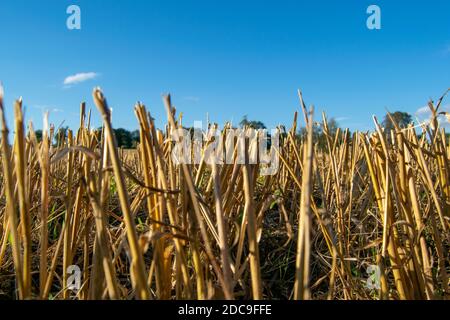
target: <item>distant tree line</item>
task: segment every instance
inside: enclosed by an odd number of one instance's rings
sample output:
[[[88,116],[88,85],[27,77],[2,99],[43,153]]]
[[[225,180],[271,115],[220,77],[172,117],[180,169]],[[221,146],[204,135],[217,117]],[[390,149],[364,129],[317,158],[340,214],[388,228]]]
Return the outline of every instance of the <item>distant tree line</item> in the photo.
[[[113,129],[116,140],[119,147],[127,149],[136,148],[136,147],[140,140],[140,135],[139,130],[130,131],[123,128],[119,128],[117,129]],[[67,134],[69,129],[68,127],[62,127],[57,130],[54,136],[54,145],[60,145],[63,140],[67,138]],[[35,133],[38,141],[42,141],[42,130],[36,130]],[[102,128],[98,128],[98,131],[101,132]]]
[[[139,130],[130,131],[123,128],[119,128],[117,129],[113,129],[116,139],[118,147],[130,149],[136,147],[140,140],[140,135]],[[323,124],[317,123],[313,127],[313,135],[314,141],[317,141],[319,148],[325,148],[327,144],[327,138],[323,128]],[[405,112],[397,111],[390,115],[400,128],[406,127],[412,120],[411,115]],[[266,129],[265,123],[257,120],[249,120],[247,116],[244,116],[238,125],[242,128],[247,127],[255,129]],[[58,145],[67,137],[68,127],[60,127],[55,135],[54,140],[55,145]],[[333,117],[327,121],[328,127],[328,133],[333,140],[339,127],[338,123]],[[389,133],[394,127],[390,117],[386,114],[382,123],[386,133]],[[302,126],[297,133],[297,137],[304,138],[306,134],[306,129]],[[35,134],[39,142],[42,138],[42,130],[36,130]],[[193,132],[193,128],[187,128],[191,133]],[[101,128],[98,128],[100,133]]]

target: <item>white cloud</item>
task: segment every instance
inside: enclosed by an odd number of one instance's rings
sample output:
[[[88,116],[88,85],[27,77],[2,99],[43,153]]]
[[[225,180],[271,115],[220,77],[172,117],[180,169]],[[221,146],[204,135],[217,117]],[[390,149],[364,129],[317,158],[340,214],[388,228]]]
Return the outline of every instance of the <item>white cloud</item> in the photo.
[[[431,111],[429,107],[425,106],[420,108],[415,112],[415,115],[417,119],[420,123],[429,123],[431,119]],[[450,125],[446,117],[442,115],[438,115],[438,121],[442,127],[443,126],[447,127]],[[443,105],[439,108],[438,113],[443,112],[445,112],[450,113],[450,104],[448,105]]]
[[[88,72],[86,73],[78,73],[74,75],[71,75],[65,78],[64,80],[64,84],[65,86],[69,86],[73,85],[89,80],[96,78],[98,75],[98,73],[92,72]]]
[[[349,120],[351,118],[347,117],[343,116],[344,117],[336,117],[335,119],[337,122]]]
[[[43,112],[61,113],[65,111],[64,110],[60,108],[47,105],[37,105],[33,104],[30,106]]]
[[[416,116],[420,118],[426,117],[430,117],[431,115],[431,111],[429,107],[428,106],[424,106],[424,107],[419,108],[415,113]],[[450,104],[448,105],[443,105],[439,108],[438,112],[450,112]]]
[[[431,111],[430,110],[428,106],[425,106],[420,108],[415,112],[416,116],[429,115]]]

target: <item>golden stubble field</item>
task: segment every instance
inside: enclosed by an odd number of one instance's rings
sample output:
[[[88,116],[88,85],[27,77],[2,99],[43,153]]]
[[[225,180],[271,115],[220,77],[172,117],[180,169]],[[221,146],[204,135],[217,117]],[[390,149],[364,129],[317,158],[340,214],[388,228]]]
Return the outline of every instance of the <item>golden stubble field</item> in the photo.
[[[324,142],[320,145],[313,134],[313,116],[300,97],[303,119],[298,121],[296,113],[290,129],[281,128],[281,141],[275,151],[281,163],[275,175],[261,176],[258,164],[236,162],[222,165],[208,164],[204,159],[198,164],[175,164],[171,156],[174,143],[168,136],[181,122],[167,95],[163,100],[168,120],[164,130],[157,130],[146,107],[138,102],[134,109],[140,132],[140,142],[136,150],[120,150],[115,140],[108,106],[101,90],[94,89],[93,100],[103,120],[103,130],[97,131],[90,129],[90,112],[81,104],[79,128],[54,142],[56,133],[53,126],[44,127],[42,138],[37,138],[32,126],[24,122],[21,100],[16,101],[13,109],[4,105],[0,96],[1,145],[0,198],[0,299],[377,299],[449,299],[450,199],[450,142],[438,120],[443,97],[436,103],[430,102],[431,121],[421,126],[384,130],[374,117],[374,132],[329,131],[325,114],[321,120]],[[71,286],[73,265],[80,270],[78,291]],[[14,114],[14,123],[5,123],[5,110]],[[303,135],[297,134],[301,122],[306,129]],[[247,141],[245,153],[252,141]]]

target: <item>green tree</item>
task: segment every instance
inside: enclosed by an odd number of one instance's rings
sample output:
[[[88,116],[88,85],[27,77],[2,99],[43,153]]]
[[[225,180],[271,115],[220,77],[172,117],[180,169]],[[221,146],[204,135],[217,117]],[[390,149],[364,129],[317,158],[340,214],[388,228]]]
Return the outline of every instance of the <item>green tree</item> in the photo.
[[[132,147],[135,148],[137,147],[137,145],[140,141],[140,134],[139,130],[135,130],[130,133],[132,143]]]
[[[63,145],[64,142],[67,137],[69,129],[69,127],[67,126],[63,127],[60,127],[57,131],[55,137],[56,142],[56,146],[60,146]]]
[[[117,143],[118,147],[128,148],[127,149],[134,147],[133,146],[132,136],[130,132],[130,131],[127,130],[123,128],[113,129]]]
[[[323,123],[318,123],[314,125],[313,126],[313,141],[318,143],[319,148],[326,148],[327,146],[327,138],[324,129]],[[337,121],[333,118],[327,120],[328,130],[328,134],[330,137],[333,142],[335,137],[335,136],[338,129],[339,129],[339,125]],[[306,128],[302,126],[299,130],[299,134],[298,134],[300,138],[306,138],[307,134]]]
[[[36,137],[38,142],[42,141],[42,138],[43,134],[42,130],[36,130],[35,133]]]
[[[240,123],[239,123],[242,128],[247,127],[249,127],[255,129],[266,129],[266,127],[263,122],[259,121],[252,121],[248,120],[248,118],[246,114],[242,119]]]
[[[405,112],[397,111],[393,113],[391,113],[391,117],[400,128],[404,128],[409,124],[412,122],[412,118],[410,114],[409,114]],[[390,132],[394,128],[394,124],[392,122],[390,117],[386,114],[382,123],[384,127],[386,132]]]

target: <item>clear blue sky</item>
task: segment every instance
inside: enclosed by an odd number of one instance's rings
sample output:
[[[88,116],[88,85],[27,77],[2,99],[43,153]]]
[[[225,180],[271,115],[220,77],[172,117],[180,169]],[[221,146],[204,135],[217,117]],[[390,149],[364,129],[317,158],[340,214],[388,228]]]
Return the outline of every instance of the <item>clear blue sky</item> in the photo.
[[[22,95],[27,109],[27,119],[32,119],[36,127],[42,127],[42,110],[52,110],[50,120],[57,125],[65,118],[67,125],[75,127],[78,122],[79,102],[85,101],[93,108],[96,124],[100,124],[91,96],[93,86],[101,86],[113,110],[114,127],[138,128],[133,109],[135,101],[143,101],[161,126],[166,119],[160,94],[168,92],[172,93],[174,103],[185,116],[184,125],[193,125],[193,120],[204,120],[208,111],[211,120],[221,123],[227,120],[238,122],[246,113],[250,119],[261,120],[270,128],[280,123],[290,125],[294,111],[298,110],[297,87],[302,89],[306,102],[338,119],[341,126],[363,130],[372,129],[371,114],[382,116],[386,109],[407,111],[413,114],[432,97],[436,99],[450,86],[450,0],[421,1],[382,0],[308,1],[191,1],[57,0],[52,1],[2,0],[0,6],[0,80],[4,83],[8,117],[12,119],[12,101]],[[66,27],[66,9],[71,3],[81,6],[82,30],[69,31]],[[382,29],[374,31],[366,29],[366,9],[371,4],[380,5],[382,12]],[[97,77],[68,87],[63,84],[65,77],[88,72],[96,73]]]

